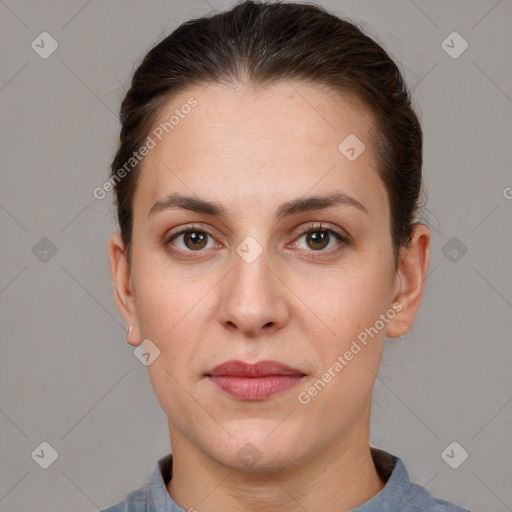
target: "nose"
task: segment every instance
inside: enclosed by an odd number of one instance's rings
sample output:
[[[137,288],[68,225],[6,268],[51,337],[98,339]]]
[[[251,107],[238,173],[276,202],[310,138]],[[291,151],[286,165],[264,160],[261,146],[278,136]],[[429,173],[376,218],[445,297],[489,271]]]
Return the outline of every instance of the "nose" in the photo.
[[[287,289],[284,283],[285,279],[280,274],[278,264],[272,262],[268,250],[264,250],[254,261],[249,262],[245,260],[235,252],[232,256],[232,269],[222,281],[222,285],[219,290],[220,298],[219,318],[224,327],[231,330],[238,330],[247,337],[254,338],[264,337],[283,328],[289,320],[289,305],[287,301]]]

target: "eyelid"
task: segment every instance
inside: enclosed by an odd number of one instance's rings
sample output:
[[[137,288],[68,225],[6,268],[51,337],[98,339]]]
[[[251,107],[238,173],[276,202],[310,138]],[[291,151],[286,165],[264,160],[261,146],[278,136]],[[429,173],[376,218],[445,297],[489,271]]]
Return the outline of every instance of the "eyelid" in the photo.
[[[302,235],[310,231],[314,231],[316,230],[320,231],[324,230],[336,233],[338,235],[342,238],[348,241],[350,238],[350,234],[345,230],[333,224],[325,223],[322,221],[312,221],[307,224],[300,226],[297,231],[296,236]]]
[[[307,224],[300,226],[295,232],[294,236],[297,237],[312,230],[325,230],[332,231],[345,238],[350,238],[349,233],[345,230],[328,223],[326,224],[321,221],[312,221]],[[198,224],[190,223],[185,225],[179,226],[176,231],[172,231],[165,236],[165,243],[167,243],[175,236],[190,231],[197,231],[204,232],[213,237],[214,235],[208,229],[204,228]]]
[[[213,229],[209,227],[207,228],[195,223],[191,223],[179,226],[176,230],[172,230],[164,236],[164,242],[165,244],[169,243],[173,237],[183,234],[190,231],[194,231],[203,232],[213,238],[217,235],[212,234]]]
[[[335,246],[328,249],[316,250],[299,249],[297,250],[304,255],[299,257],[309,260],[324,259],[333,257],[339,254],[340,250],[351,244],[351,239],[349,234],[345,235],[346,231],[336,226],[329,227],[329,224],[325,225],[322,222],[318,223],[312,222],[307,225],[299,227],[299,233],[295,236],[293,240],[287,247],[294,247],[301,238],[307,233],[314,232],[325,231],[329,233],[331,238],[333,237],[337,240],[337,244]]]

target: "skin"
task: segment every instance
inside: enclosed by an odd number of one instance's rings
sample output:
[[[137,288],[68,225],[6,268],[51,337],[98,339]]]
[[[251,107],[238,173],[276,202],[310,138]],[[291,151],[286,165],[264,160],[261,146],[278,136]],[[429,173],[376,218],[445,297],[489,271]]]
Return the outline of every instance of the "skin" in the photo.
[[[420,304],[428,266],[430,233],[426,225],[415,224],[411,246],[401,248],[399,266],[395,267],[391,244],[389,203],[386,190],[376,170],[375,156],[369,130],[374,120],[364,106],[316,85],[281,82],[262,88],[215,84],[190,88],[169,100],[154,126],[167,119],[193,95],[199,104],[145,157],[133,204],[134,219],[131,266],[126,260],[121,236],[116,232],[110,239],[109,255],[118,309],[132,330],[126,339],[135,347],[148,338],[161,350],[158,358],[147,367],[154,392],[167,417],[173,453],[173,476],[167,487],[172,498],[185,510],[210,511],[347,511],[373,498],[384,486],[370,457],[369,436],[372,391],[386,339],[407,334]],[[306,377],[296,386],[265,400],[245,402],[220,392],[204,374],[219,363],[232,359],[247,361],[276,360],[300,370]],[[322,376],[362,332],[397,303],[402,308],[307,405],[296,398]],[[276,212],[281,203],[305,196],[329,194],[337,190],[362,202],[368,213],[351,206],[337,205],[277,219]],[[225,218],[180,208],[169,209],[148,217],[152,204],[174,192],[218,202],[228,210]],[[191,222],[210,235],[200,248],[181,234],[166,246],[167,237]],[[350,134],[355,134],[367,147],[355,161],[349,161],[337,147]],[[333,235],[318,248],[299,228],[317,233],[321,222],[323,227],[338,230],[349,242],[339,242]],[[247,236],[253,236],[263,252],[249,264],[235,250]],[[237,454],[249,442],[261,457],[250,466]]]

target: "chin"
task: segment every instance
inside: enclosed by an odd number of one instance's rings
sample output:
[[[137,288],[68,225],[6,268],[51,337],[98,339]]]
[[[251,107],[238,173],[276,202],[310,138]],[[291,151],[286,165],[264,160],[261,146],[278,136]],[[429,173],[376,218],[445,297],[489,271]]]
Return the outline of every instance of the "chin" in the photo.
[[[215,443],[210,454],[218,462],[232,469],[239,471],[253,472],[280,471],[285,470],[297,464],[297,447],[303,447],[303,440],[300,435],[295,436],[281,424],[275,431],[276,424],[268,429],[268,422],[264,422],[266,427],[256,431],[253,424],[250,432],[244,431],[242,427],[232,434],[236,437],[225,439],[225,443]],[[283,431],[276,432],[280,427]]]

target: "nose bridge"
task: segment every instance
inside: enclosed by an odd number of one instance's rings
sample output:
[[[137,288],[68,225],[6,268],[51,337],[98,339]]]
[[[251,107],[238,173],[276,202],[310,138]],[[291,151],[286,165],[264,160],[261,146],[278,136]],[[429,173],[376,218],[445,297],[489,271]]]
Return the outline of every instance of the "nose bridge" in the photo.
[[[272,255],[270,251],[257,242],[255,238],[248,236],[238,245],[231,256],[233,267],[227,278],[222,291],[220,313],[220,321],[226,325],[234,326],[247,333],[255,334],[263,328],[267,329],[271,326],[277,328],[283,325],[287,316],[287,308],[285,300],[283,286],[273,273],[275,273]]]

